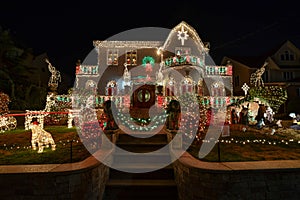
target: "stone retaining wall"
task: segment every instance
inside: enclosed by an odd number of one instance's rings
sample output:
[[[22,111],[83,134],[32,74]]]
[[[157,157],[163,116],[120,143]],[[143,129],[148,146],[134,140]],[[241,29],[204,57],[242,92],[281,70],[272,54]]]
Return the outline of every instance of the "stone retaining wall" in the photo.
[[[178,188],[180,200],[211,199],[226,199],[230,200],[235,199],[247,199],[251,200],[256,199],[300,199],[300,160],[272,161],[246,162],[224,162],[219,163],[203,162],[193,157],[188,153],[184,153],[178,160],[174,162],[175,177]]]
[[[56,200],[60,199],[64,200],[69,199],[81,199],[79,200],[87,199],[91,200],[96,199],[101,199],[104,192],[106,182],[108,181],[109,173],[109,167],[101,163],[92,156],[85,160],[77,163],[63,164],[35,165],[20,165],[0,166],[0,199],[43,199]],[[107,152],[100,150],[102,151],[96,152],[97,156],[104,156],[108,159],[111,159],[111,152]]]

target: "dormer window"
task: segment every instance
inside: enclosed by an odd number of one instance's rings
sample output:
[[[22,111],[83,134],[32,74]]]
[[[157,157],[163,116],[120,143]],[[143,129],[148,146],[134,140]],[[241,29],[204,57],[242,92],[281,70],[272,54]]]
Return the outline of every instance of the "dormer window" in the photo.
[[[283,52],[280,56],[281,61],[294,61],[295,59],[295,57],[293,53],[287,50]]]
[[[180,56],[191,55],[191,48],[185,47],[176,47],[175,50],[175,54]]]

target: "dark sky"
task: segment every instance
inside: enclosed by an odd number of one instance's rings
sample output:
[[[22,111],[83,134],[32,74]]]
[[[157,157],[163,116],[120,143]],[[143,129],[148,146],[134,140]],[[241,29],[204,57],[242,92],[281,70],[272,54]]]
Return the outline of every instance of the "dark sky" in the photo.
[[[35,54],[47,53],[53,65],[63,71],[73,73],[77,59],[83,60],[93,48],[92,40],[104,40],[114,35],[127,30],[143,27],[159,27],[171,29],[179,23],[185,21],[196,29],[201,39],[205,42],[210,42],[211,46],[210,54],[218,65],[221,57],[229,55],[257,55],[274,47],[288,39],[300,47],[300,15],[295,2],[283,1],[224,1],[220,4],[215,1],[161,1],[118,1],[114,0],[106,1],[97,1],[79,1],[54,3],[55,1],[25,1],[17,2],[11,1],[0,4],[0,26],[9,29],[19,41],[32,48]]]

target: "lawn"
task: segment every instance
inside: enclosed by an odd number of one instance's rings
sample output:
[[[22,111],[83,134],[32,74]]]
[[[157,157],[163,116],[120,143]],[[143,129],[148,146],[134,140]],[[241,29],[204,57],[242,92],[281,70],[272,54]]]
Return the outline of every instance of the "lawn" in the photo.
[[[293,160],[300,159],[300,131],[284,128],[277,129],[274,135],[270,135],[270,129],[264,129],[258,130],[254,128],[249,128],[245,133],[232,126],[230,132],[230,136],[219,138],[219,146],[216,144],[210,153],[200,160],[214,162],[219,161],[219,154],[220,156],[220,161],[227,161],[231,162],[236,161],[250,161],[273,160]],[[39,153],[31,148],[31,130],[17,129],[12,131],[8,131],[4,133],[0,133],[0,165],[31,164],[54,164],[75,162],[83,160],[89,156],[90,154],[83,145],[77,133],[76,128],[68,128],[65,126],[46,126],[45,130],[51,133],[56,144],[56,150],[52,152],[51,148],[45,148],[43,153]],[[188,148],[188,152],[197,158],[201,142],[195,142]],[[71,148],[71,140],[72,142],[72,151]],[[218,147],[220,151],[218,155]]]
[[[238,130],[234,127],[230,127],[230,136],[226,137],[219,137],[219,144],[220,145],[216,144],[210,153],[200,160],[213,162],[222,161],[226,162],[243,161],[251,161],[274,160],[296,160],[300,159],[300,132],[292,129],[286,128],[281,128],[276,130],[275,134],[271,135],[270,129],[266,128],[259,130],[253,127],[251,127],[245,132]],[[188,150],[188,152],[192,155],[198,159],[198,153],[201,145],[200,141],[192,144]]]
[[[80,161],[88,157],[90,154],[82,144],[75,128],[68,128],[65,126],[46,126],[45,130],[51,133],[54,140],[56,144],[56,150],[52,152],[51,148],[45,148],[43,153],[37,153],[37,150],[32,150],[31,145],[31,130],[18,129],[1,133],[0,134],[0,165],[27,164],[42,164],[40,163],[49,164],[56,164],[74,162]],[[72,143],[72,150],[71,147],[71,141]]]

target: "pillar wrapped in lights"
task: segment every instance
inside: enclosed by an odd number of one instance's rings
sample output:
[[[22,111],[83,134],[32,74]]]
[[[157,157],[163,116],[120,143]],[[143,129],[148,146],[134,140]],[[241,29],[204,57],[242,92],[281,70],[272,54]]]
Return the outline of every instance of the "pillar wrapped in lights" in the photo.
[[[111,96],[117,95],[117,84],[115,80],[112,80],[107,83],[106,91],[106,95]]]

